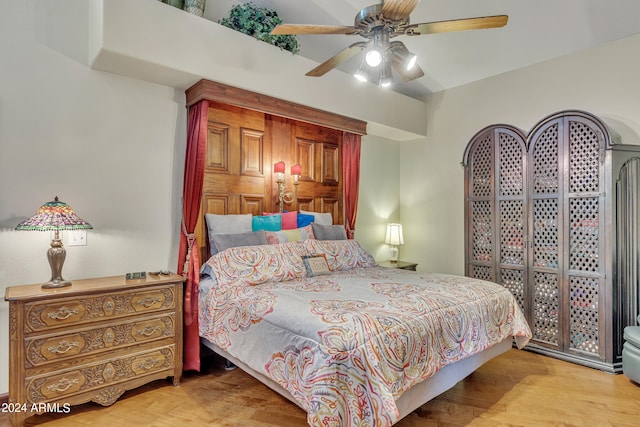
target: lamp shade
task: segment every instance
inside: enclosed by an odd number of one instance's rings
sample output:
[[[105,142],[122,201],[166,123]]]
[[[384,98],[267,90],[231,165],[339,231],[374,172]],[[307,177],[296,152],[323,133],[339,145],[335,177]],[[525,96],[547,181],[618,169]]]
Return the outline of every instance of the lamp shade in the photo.
[[[53,231],[54,235],[47,253],[48,258],[52,273],[51,279],[42,285],[42,289],[56,289],[68,286],[71,286],[71,282],[62,278],[62,269],[66,255],[66,251],[62,243],[60,236],[60,230],[93,229],[91,225],[76,215],[70,206],[55,197],[54,201],[48,202],[41,206],[33,216],[17,225],[15,230]]]
[[[85,229],[92,229],[93,227],[88,222],[77,216],[70,206],[55,197],[54,201],[47,202],[41,206],[33,216],[19,224],[15,229],[20,230],[51,231]]]
[[[296,164],[291,167],[291,174],[294,175],[301,175],[301,166],[300,164]]]
[[[285,173],[285,163],[282,161],[281,161],[274,164],[274,173]]]
[[[398,223],[388,223],[387,228],[385,240],[385,244],[396,246],[403,245],[404,243],[402,225]]]

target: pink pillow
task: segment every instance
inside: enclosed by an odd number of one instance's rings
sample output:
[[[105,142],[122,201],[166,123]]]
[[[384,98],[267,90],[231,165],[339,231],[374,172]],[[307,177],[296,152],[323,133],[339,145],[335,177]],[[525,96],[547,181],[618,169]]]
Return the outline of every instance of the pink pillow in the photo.
[[[291,212],[286,212],[282,213],[282,230],[292,230],[297,228],[297,219],[298,211],[293,211]],[[263,212],[263,215],[272,215],[276,213],[271,213]]]

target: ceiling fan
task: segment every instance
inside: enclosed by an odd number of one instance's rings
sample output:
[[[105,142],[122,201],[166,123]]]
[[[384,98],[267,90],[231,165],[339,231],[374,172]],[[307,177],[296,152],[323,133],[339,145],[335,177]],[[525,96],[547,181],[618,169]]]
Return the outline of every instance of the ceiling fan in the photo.
[[[359,35],[366,39],[352,44],[307,73],[307,76],[320,77],[347,60],[363,51],[367,51],[361,65],[354,75],[358,80],[375,82],[384,87],[391,85],[394,72],[402,81],[407,82],[422,77],[424,72],[417,63],[417,56],[410,52],[401,41],[390,41],[397,36],[414,36],[449,32],[503,27],[507,24],[508,16],[502,15],[470,18],[415,24],[410,23],[409,16],[421,0],[384,0],[379,3],[364,8],[356,15],[354,26],[312,25],[280,24],[273,29],[271,34],[314,34],[325,35],[330,34]]]

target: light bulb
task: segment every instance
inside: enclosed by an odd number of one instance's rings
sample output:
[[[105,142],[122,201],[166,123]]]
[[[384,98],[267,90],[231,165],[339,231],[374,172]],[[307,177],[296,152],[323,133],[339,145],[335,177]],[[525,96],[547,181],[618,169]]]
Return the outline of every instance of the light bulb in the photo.
[[[382,54],[376,46],[368,51],[365,57],[367,64],[371,67],[375,67],[379,66],[382,61]]]
[[[417,61],[417,56],[414,54],[410,53],[407,59],[406,60],[406,69],[407,71],[410,70],[416,65]]]

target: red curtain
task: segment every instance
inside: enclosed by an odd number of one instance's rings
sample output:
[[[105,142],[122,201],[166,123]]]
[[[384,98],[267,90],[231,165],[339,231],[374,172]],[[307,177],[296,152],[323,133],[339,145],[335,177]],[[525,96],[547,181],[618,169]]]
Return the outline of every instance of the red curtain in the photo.
[[[343,137],[342,151],[343,171],[343,177],[344,183],[343,187],[344,195],[345,223],[345,227],[348,239],[353,239],[354,236],[357,210],[359,181],[361,141],[361,136],[354,133],[344,132]]]
[[[208,101],[204,100],[189,107],[187,137],[183,191],[183,206],[181,232],[177,272],[185,276],[186,282],[184,297],[184,360],[183,369],[200,371],[200,352],[198,314],[198,292],[200,263],[198,245],[194,233],[200,212],[205,165],[208,113]]]

